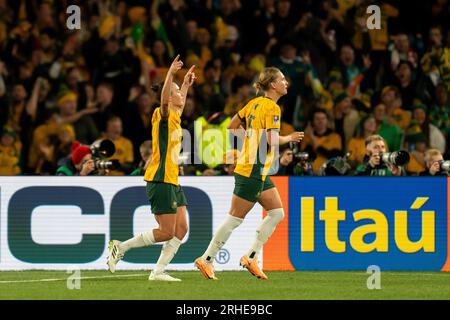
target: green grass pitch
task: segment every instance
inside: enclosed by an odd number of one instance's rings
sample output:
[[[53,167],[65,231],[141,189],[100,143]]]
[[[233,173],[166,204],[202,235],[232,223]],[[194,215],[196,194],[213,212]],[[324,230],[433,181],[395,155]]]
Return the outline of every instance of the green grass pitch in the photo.
[[[218,281],[207,281],[197,272],[192,271],[184,272],[170,272],[170,274],[180,278],[183,282],[149,282],[147,271],[118,271],[113,275],[106,271],[85,271],[81,270],[80,289],[67,289],[67,278],[71,275],[63,271],[16,271],[0,272],[0,299],[110,299],[191,300],[230,300],[259,299],[264,300],[335,299],[450,299],[450,274],[438,272],[381,272],[381,289],[369,290],[366,285],[369,275],[363,271],[342,272],[267,272],[269,280],[259,280],[245,271],[235,271],[217,272]]]

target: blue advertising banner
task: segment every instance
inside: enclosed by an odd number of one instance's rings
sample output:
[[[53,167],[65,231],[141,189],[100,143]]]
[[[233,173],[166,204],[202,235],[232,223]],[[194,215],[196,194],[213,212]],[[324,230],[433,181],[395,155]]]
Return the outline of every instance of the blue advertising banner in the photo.
[[[447,259],[447,179],[427,178],[372,177],[368,178],[347,177],[314,178],[298,177],[289,179],[289,256],[292,264],[296,270],[364,270],[370,265],[377,265],[383,270],[441,270]]]

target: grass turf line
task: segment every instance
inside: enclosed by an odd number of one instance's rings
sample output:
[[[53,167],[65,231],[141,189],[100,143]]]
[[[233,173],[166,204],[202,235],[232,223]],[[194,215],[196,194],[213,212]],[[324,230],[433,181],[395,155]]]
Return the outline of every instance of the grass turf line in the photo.
[[[345,272],[314,272],[310,271],[294,272],[267,272],[269,280],[258,280],[245,271],[235,271],[217,272],[218,281],[206,281],[199,272],[191,271],[168,272],[173,276],[178,277],[183,281],[174,283],[147,281],[148,273],[144,271],[118,271],[112,275],[106,271],[85,271],[81,270],[81,290],[68,290],[67,279],[70,275],[64,271],[14,271],[0,272],[0,299],[129,299],[188,300],[192,299],[205,300],[241,300],[250,299],[275,300],[328,299],[336,300],[343,299],[450,299],[450,274],[438,272],[381,272],[381,290],[368,290],[366,284],[369,274],[363,271]],[[34,282],[22,282],[4,283],[8,281],[23,281],[30,280]]]

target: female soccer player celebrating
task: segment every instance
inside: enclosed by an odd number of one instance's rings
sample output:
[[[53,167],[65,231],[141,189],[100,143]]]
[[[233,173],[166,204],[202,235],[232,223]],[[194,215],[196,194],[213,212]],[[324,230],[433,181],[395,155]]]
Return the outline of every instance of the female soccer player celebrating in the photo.
[[[213,262],[217,253],[229,238],[233,230],[240,225],[247,214],[258,201],[267,212],[267,215],[257,230],[255,239],[248,253],[240,259],[241,266],[245,267],[255,276],[261,279],[268,279],[259,266],[257,258],[260,250],[284,216],[281,199],[277,190],[268,175],[274,159],[274,150],[277,146],[291,142],[300,142],[304,136],[304,132],[295,132],[287,136],[279,136],[279,132],[281,120],[281,111],[276,101],[287,93],[288,82],[278,68],[265,68],[259,77],[259,81],[255,85],[257,91],[262,90],[265,94],[252,100],[234,116],[227,128],[234,130],[234,134],[242,138],[244,142],[235,171],[235,186],[232,198],[231,208],[227,217],[217,230],[204,254],[195,260],[195,265],[207,279],[216,279],[214,273]],[[245,129],[241,125],[245,125]]]
[[[183,64],[178,55],[172,63],[169,69],[161,93],[161,106],[155,109],[152,118],[152,160],[145,173],[144,179],[147,183],[147,191],[152,211],[159,225],[158,228],[141,233],[135,237],[123,242],[111,240],[109,244],[109,254],[107,262],[110,272],[114,273],[116,265],[129,249],[149,246],[159,242],[165,242],[155,269],[150,273],[149,280],[172,281],[181,281],[163,272],[165,268],[173,258],[188,230],[186,212],[187,201],[182,189],[178,182],[179,165],[178,160],[181,148],[181,122],[180,118],[185,104],[188,90],[195,80],[194,65],[190,68],[185,77],[181,90],[173,80],[176,73],[182,68]]]

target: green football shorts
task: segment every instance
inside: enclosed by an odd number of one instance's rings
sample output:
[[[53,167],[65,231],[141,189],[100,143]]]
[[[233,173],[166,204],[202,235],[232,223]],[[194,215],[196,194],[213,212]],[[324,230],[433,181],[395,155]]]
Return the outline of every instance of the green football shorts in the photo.
[[[241,175],[235,173],[235,187],[233,193],[238,196],[248,201],[257,203],[260,196],[261,192],[275,187],[275,186],[270,178],[270,176],[266,176],[265,182],[258,179],[245,177]]]
[[[178,207],[185,206],[187,205],[187,200],[181,186],[180,185],[176,186],[172,184],[159,182],[147,182],[147,193],[153,214],[176,214]]]

